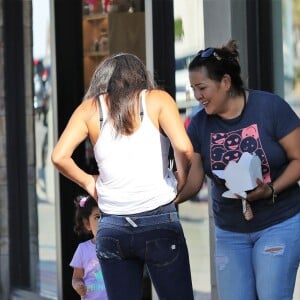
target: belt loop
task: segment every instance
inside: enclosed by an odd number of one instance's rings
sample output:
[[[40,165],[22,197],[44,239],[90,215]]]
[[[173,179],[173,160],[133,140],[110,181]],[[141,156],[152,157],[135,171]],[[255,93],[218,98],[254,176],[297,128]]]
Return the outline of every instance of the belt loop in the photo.
[[[174,213],[170,212],[170,220],[173,221],[174,221],[173,214]]]

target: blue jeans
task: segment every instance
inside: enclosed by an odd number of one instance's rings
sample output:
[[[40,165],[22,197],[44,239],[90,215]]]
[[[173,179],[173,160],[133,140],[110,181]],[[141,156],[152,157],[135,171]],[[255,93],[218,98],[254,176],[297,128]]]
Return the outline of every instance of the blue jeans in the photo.
[[[146,265],[152,282],[160,299],[171,300],[188,300],[193,299],[193,293],[188,252],[186,243],[182,228],[174,204],[169,204],[163,210],[160,208],[149,212],[126,216],[103,215],[99,224],[96,246],[97,255],[101,265],[105,284],[109,300],[140,300],[142,296],[142,282],[144,267]]]
[[[283,222],[257,232],[249,233],[238,233],[225,231],[217,227],[215,231],[216,239],[216,271],[219,299],[224,300],[292,300],[296,276],[300,261],[300,214],[297,215]]]

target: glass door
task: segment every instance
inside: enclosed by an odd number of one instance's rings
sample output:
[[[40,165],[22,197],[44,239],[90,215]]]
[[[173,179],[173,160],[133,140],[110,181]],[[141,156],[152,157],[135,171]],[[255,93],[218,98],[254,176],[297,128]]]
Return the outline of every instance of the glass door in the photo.
[[[300,118],[300,0],[284,0],[282,3],[282,36],[283,66],[282,82],[284,82],[284,99],[289,102]],[[298,300],[300,299],[300,269],[299,267],[293,299]],[[273,25],[277,28],[276,24]],[[274,34],[278,34],[275,31]]]
[[[175,39],[175,63],[176,101],[182,117],[185,126],[187,127],[192,116],[201,108],[198,102],[194,98],[189,82],[188,69],[188,64],[197,52],[204,47],[203,2],[196,0],[191,0],[188,4],[184,1],[178,0],[174,0],[174,17]],[[197,196],[179,205],[179,214],[187,242],[189,252],[192,278],[195,299],[211,299],[210,240],[210,225],[208,197],[209,197],[207,183],[205,183]]]
[[[55,196],[55,185],[54,168],[50,159],[51,150],[53,147],[53,134],[54,130],[53,117],[53,107],[51,63],[50,12],[50,0],[32,0],[33,22],[33,69],[34,97],[33,101],[34,111],[35,145],[36,187],[38,234],[38,248],[39,254],[37,278],[39,294],[48,299],[58,299],[58,293],[57,246],[56,228],[57,220],[56,207],[58,200]]]

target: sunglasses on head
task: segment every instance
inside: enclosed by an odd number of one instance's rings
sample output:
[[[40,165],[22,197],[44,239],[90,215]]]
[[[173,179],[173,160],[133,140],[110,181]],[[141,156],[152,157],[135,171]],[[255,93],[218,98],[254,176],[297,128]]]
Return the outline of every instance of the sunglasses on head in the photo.
[[[201,50],[197,53],[197,57],[198,56],[202,58],[208,58],[214,56],[215,56],[215,48],[210,47],[208,48],[204,49],[206,50]]]
[[[210,47],[203,50],[201,50],[197,53],[196,57],[205,58],[209,58],[213,57],[217,59],[219,61],[225,58],[219,56],[217,52],[216,53],[215,48]],[[230,56],[225,59],[232,61],[236,60],[236,57],[232,56]]]
[[[217,59],[218,61],[222,60],[222,57],[221,57],[216,53],[215,48],[210,47],[203,50],[201,50],[197,53],[196,57],[205,58],[209,58],[213,57]]]

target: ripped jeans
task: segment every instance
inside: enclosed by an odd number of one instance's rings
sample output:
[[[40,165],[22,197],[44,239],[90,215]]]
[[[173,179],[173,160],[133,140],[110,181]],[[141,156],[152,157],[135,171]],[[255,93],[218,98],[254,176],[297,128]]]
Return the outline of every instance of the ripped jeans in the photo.
[[[107,293],[110,300],[140,300],[142,297],[142,281],[145,264],[146,265],[152,282],[160,299],[171,300],[190,300],[194,299],[192,285],[188,252],[184,234],[174,204],[168,204],[164,209],[159,208],[150,212],[126,216],[103,215],[99,225],[97,236],[96,245],[97,256],[100,262]]]
[[[216,243],[216,268],[217,284],[219,299],[224,300],[292,300],[296,276],[300,261],[300,213],[285,221],[260,231],[251,233],[237,233],[223,230],[219,228],[215,229]]]

